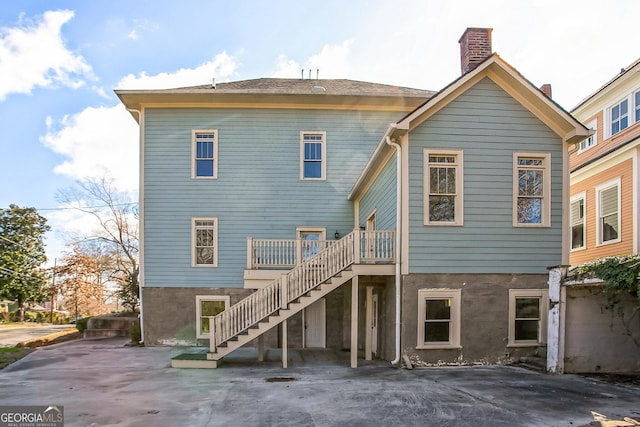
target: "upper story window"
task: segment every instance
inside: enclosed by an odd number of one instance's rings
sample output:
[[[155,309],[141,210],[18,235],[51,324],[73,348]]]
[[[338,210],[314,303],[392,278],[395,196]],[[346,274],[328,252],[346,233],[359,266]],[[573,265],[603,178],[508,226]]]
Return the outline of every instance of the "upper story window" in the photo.
[[[192,133],[192,178],[217,178],[217,160],[218,158],[217,151],[218,146],[216,138],[217,134],[217,130],[194,130]]]
[[[425,217],[424,221],[425,225],[463,225],[463,150],[424,150],[424,157],[425,167],[424,180],[425,195],[424,206]]]
[[[596,193],[597,211],[598,217],[596,226],[598,239],[598,244],[614,243],[620,241],[620,218],[619,214],[620,208],[620,180],[613,181],[615,182],[608,183],[596,188]]]
[[[635,115],[635,122],[639,122],[640,120],[640,91],[639,91],[634,94]]]
[[[513,226],[550,226],[550,153],[514,153],[514,171],[513,175],[514,203]]]
[[[626,99],[611,108],[611,136],[623,130],[628,127],[629,123],[629,103],[627,99]]]
[[[301,140],[300,161],[300,175],[303,180],[326,180],[326,132],[309,132],[303,131],[300,136]]]
[[[192,224],[192,265],[196,267],[217,267],[217,218],[194,218]]]
[[[585,126],[589,128],[592,133],[588,138],[580,142],[579,152],[584,151],[596,145],[597,145],[597,122],[598,121],[594,120]]]
[[[577,250],[585,248],[586,241],[585,236],[586,229],[585,224],[585,194],[583,193],[571,199],[570,210],[571,242],[571,250]]]

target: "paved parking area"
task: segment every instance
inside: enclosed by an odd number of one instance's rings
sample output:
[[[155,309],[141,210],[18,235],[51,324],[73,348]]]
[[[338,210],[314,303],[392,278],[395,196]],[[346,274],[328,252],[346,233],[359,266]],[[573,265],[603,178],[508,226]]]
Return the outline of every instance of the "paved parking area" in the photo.
[[[330,357],[325,360],[291,350],[290,369],[282,369],[277,361],[260,364],[252,361],[251,349],[241,349],[232,362],[213,370],[184,370],[170,368],[170,357],[176,350],[159,347],[125,347],[123,339],[83,340],[42,348],[0,372],[0,405],[64,405],[65,426],[427,426],[595,426],[590,410],[611,416],[640,418],[640,387],[612,384],[573,375],[551,376],[516,367],[500,366],[421,368],[410,370],[391,368],[385,363],[374,363],[355,369],[348,368],[348,361]]]

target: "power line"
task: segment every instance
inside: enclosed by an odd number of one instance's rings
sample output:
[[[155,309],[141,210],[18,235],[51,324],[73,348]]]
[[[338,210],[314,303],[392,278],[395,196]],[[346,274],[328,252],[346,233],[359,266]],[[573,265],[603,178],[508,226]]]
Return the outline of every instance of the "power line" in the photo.
[[[0,273],[7,274],[14,276],[19,277],[30,279],[41,280],[38,277],[28,274],[17,272],[13,270],[0,266]]]
[[[30,249],[16,242],[6,238],[2,236],[0,236],[0,240],[1,239],[8,242],[16,245],[28,251],[30,251]]]
[[[39,211],[53,211],[72,210],[95,209],[101,208],[105,208],[117,206],[123,206],[138,205],[138,202],[129,202],[125,203],[116,204],[108,205],[89,206],[73,207],[69,207],[47,208],[33,208]]]

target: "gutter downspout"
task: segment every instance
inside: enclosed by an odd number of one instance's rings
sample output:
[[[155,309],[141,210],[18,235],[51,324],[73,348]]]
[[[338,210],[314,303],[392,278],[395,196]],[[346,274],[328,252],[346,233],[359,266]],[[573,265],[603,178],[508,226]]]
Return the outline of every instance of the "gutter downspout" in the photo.
[[[402,173],[401,167],[402,161],[402,153],[401,146],[386,135],[386,143],[390,146],[396,147],[396,175],[397,184],[396,193],[396,216],[396,238],[395,246],[396,250],[395,271],[395,349],[396,358],[390,363],[394,366],[398,365],[401,357],[401,266],[401,251],[402,199],[402,181],[401,183]]]
[[[142,167],[144,158],[143,145],[143,139],[144,119],[141,110],[126,108],[130,112],[134,112],[138,114],[139,122],[139,137],[140,165],[139,190],[139,213],[140,217],[139,222],[139,228],[140,232],[142,234],[144,213],[142,199],[143,183],[143,179],[142,175],[144,171]],[[139,316],[141,337],[138,344],[144,344],[143,299],[142,295],[143,279],[143,247],[142,236],[140,233],[139,244],[139,258],[138,262],[139,270],[138,284],[139,292],[138,296],[139,300],[140,312]]]

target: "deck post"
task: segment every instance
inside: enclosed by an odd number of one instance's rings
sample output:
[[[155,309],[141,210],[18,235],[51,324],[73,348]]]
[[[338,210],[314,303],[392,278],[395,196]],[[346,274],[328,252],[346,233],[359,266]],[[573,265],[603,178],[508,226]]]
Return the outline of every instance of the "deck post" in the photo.
[[[356,274],[352,279],[352,293],[351,297],[352,301],[351,308],[351,345],[350,352],[351,368],[357,368],[358,335],[358,290],[359,286],[358,281],[358,277]]]
[[[372,360],[372,332],[373,312],[372,308],[373,300],[373,286],[366,286],[366,306],[365,323],[366,327],[365,331],[365,360]]]
[[[263,362],[264,360],[264,335],[262,334],[258,336],[258,360],[259,362]]]
[[[249,270],[253,269],[253,238],[251,237],[247,237],[247,270]]]
[[[286,369],[288,366],[288,343],[287,334],[288,324],[288,320],[284,319],[282,322],[282,367]]]
[[[216,332],[214,320],[214,316],[207,316],[209,320],[209,333],[210,349],[210,353],[216,353],[217,349],[216,348]]]
[[[355,228],[354,233],[353,245],[354,255],[354,264],[360,264],[361,252],[361,230]]]

